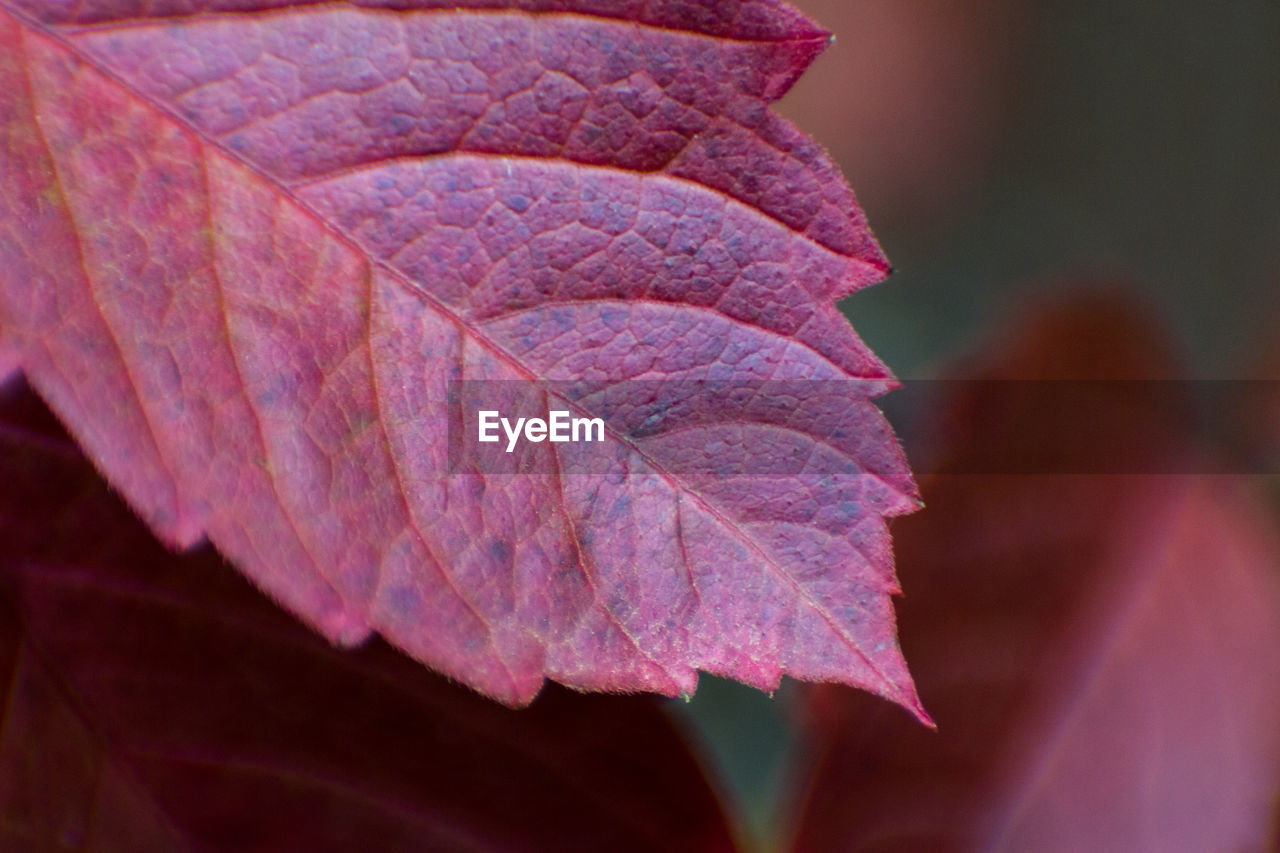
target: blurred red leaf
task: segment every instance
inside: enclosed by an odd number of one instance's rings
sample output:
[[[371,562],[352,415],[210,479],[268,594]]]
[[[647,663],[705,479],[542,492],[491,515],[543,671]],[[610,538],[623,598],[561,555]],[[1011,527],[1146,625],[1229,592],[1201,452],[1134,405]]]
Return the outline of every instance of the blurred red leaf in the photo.
[[[7,689],[0,738],[0,846],[7,850],[419,851],[424,850],[732,850],[723,816],[692,759],[652,698],[581,696],[553,688],[523,712],[507,710],[433,675],[379,643],[353,652],[337,650],[274,608],[207,550],[183,558],[167,553],[105,487],[35,398],[12,383],[0,396],[0,483],[0,664]]]
[[[547,677],[583,689],[692,693],[700,668],[772,690],[784,674],[860,685],[922,714],[896,642],[890,597],[897,589],[884,517],[916,509],[916,489],[893,435],[871,401],[894,382],[836,309],[833,301],[883,277],[888,267],[849,188],[822,149],[768,109],[826,44],[826,34],[781,0],[635,2],[552,0],[283,3],[0,0],[0,353],[0,368],[20,367],[99,468],[165,542],[184,548],[206,536],[261,587],[333,640],[354,645],[375,631],[424,662],[510,704],[529,702]],[[620,409],[580,395],[572,402],[611,428],[589,476],[561,476],[571,452],[549,442],[532,447],[525,477],[449,468],[450,380],[502,380],[603,382],[652,379],[662,390]],[[771,408],[719,390],[667,397],[684,380],[753,384],[772,379],[813,381],[799,398]],[[768,486],[720,473],[747,448]]]
[[[981,459],[1012,441],[1081,453],[1104,442],[1134,454],[1160,447],[1173,472],[1190,470],[1176,456],[1197,451],[1169,432],[1163,407],[1135,393],[1113,400],[1105,424],[1081,422],[1067,409],[1028,419],[1020,406],[1022,383],[1010,381],[1003,395],[974,399],[960,383],[951,423],[975,425],[953,433],[944,473],[925,481],[928,510],[898,526],[900,571],[913,593],[900,609],[916,679],[939,725],[936,735],[913,726],[898,712],[834,687],[809,692],[812,780],[800,806],[794,850],[1256,850],[1265,845],[1277,783],[1280,724],[1280,554],[1273,520],[1247,479],[1201,475],[1102,476],[949,474],[945,471],[982,471]],[[1039,312],[960,376],[989,380],[1169,379],[1176,369],[1140,311],[1093,295]],[[1160,381],[1126,386],[1149,387],[1158,402],[1179,384]]]

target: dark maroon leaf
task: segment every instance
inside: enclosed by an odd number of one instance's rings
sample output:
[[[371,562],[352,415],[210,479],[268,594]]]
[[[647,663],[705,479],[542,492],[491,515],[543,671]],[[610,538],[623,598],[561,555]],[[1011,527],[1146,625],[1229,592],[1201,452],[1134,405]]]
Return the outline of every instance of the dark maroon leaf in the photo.
[[[107,490],[32,394],[11,383],[0,403],[0,667],[6,688],[0,742],[0,847],[6,850],[200,851],[647,850],[727,851],[733,847],[721,813],[699,770],[653,699],[586,696],[552,688],[526,711],[509,711],[427,672],[378,642],[354,652],[337,650],[273,607],[206,549],[183,558],[168,554]]]

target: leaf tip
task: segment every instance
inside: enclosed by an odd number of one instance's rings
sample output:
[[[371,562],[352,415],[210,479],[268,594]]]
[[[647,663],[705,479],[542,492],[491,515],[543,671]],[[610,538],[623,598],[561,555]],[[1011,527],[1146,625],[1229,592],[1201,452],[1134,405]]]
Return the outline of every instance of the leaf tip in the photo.
[[[898,694],[887,697],[899,705],[920,723],[934,732],[938,731],[938,726],[924,706],[915,688],[914,683],[910,683],[904,688],[894,684]]]

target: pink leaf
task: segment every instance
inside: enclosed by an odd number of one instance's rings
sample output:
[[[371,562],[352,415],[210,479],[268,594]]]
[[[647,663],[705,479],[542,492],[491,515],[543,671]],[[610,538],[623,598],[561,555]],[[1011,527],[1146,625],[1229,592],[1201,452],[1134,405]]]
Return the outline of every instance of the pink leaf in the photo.
[[[851,330],[832,301],[884,276],[887,266],[849,189],[821,149],[768,109],[827,42],[821,31],[778,0],[520,2],[260,5],[110,0],[70,4],[0,0],[0,258],[0,341],[99,467],[164,541],[183,547],[207,537],[268,593],[334,640],[354,644],[374,630],[429,665],[509,703],[527,703],[547,677],[582,689],[692,692],[702,669],[772,690],[783,674],[857,684],[921,712],[895,640],[890,595],[897,590],[884,518],[916,508],[916,490],[897,444],[871,400],[894,380]],[[448,404],[453,380],[557,381],[539,392],[607,418],[610,436],[581,470],[555,444],[536,445],[521,477],[450,464]],[[795,383],[784,404],[759,405],[764,380]],[[645,396],[615,407],[619,387]]]
[[[180,558],[166,552],[108,491],[68,440],[47,429],[48,415],[33,395],[0,391],[0,573],[0,673],[6,686],[0,743],[0,847],[6,849],[313,851],[546,850],[576,849],[726,851],[733,848],[722,814],[695,764],[652,697],[581,696],[553,688],[524,712],[502,708],[427,672],[378,642],[356,652],[335,649],[267,603],[208,550]]]
[[[813,725],[811,779],[794,838],[794,850],[1259,850],[1267,844],[1280,768],[1280,621],[1280,546],[1270,510],[1244,478],[1172,473],[1191,469],[1185,437],[1170,435],[1159,404],[1177,374],[1143,316],[1107,298],[1090,297],[1042,311],[965,377],[987,381],[961,390],[953,404],[955,423],[974,427],[954,432],[942,473],[924,483],[930,510],[902,523],[901,571],[915,591],[901,611],[918,682],[939,723],[936,735],[910,723],[895,709],[875,706],[840,688],[817,688],[808,696]],[[1161,447],[1168,474],[1139,475],[982,475],[982,460],[1013,446],[1032,444],[1045,453],[1097,454],[1104,444],[1129,459]],[[1140,380],[1087,421],[1062,408],[1038,419],[1023,416],[1027,381]]]

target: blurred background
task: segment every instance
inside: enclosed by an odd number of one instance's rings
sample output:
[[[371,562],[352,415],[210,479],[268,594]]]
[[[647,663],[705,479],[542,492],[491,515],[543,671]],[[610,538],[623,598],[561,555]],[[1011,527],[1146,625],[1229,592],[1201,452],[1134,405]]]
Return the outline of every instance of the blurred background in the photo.
[[[1124,275],[1145,291],[1174,327],[1200,377],[1238,377],[1275,328],[1280,306],[1280,3],[1244,0],[1228,4],[1088,0],[1051,4],[1005,0],[804,0],[797,4],[836,35],[834,43],[780,105],[781,111],[824,144],[844,169],[898,273],[888,283],[850,300],[846,307],[862,333],[904,378],[914,377],[962,344],[1019,291],[1045,285],[1064,274],[1099,272]]]
[[[564,849],[570,837],[583,849],[795,851],[1025,849],[1195,851],[1275,849],[1280,789],[1280,304],[1280,2],[1174,0],[791,0],[835,34],[835,41],[778,107],[838,160],[897,272],[841,304],[860,334],[907,385],[884,400],[920,476],[926,509],[891,523],[904,596],[896,602],[902,646],[936,734],[893,705],[850,688],[784,683],[774,696],[706,675],[690,700],[576,695],[551,687],[530,712],[506,710],[430,674],[377,641],[353,653],[338,651],[275,607],[207,548],[181,557],[166,552],[109,492],[22,382],[0,389],[0,671],[10,674],[12,703],[0,729],[0,849],[181,849],[178,838],[210,840],[202,849]],[[1028,403],[1008,379],[1101,380],[1114,392],[1083,413],[1054,397]],[[1044,450],[1074,461],[1152,459],[1184,467],[1052,475],[1034,467]],[[1166,410],[1189,392],[1213,428],[1188,435]],[[895,404],[920,387],[946,418]],[[1000,477],[990,467],[1026,452],[1032,472]],[[1231,477],[1209,477],[1206,457],[1234,459]],[[1198,382],[1117,382],[1188,377]]]
[[[897,271],[887,282],[849,298],[842,306],[864,339],[905,380],[933,378],[997,333],[1017,306],[1060,292],[1077,280],[1121,282],[1164,328],[1188,375],[1200,379],[1274,378],[1280,361],[1280,40],[1280,2],[1241,0],[1228,4],[1094,0],[1035,4],[1022,0],[792,0],[836,36],[831,46],[779,105],[780,111],[821,142],[840,163]],[[704,761],[762,844],[778,833],[778,793],[789,782],[796,743],[790,683],[773,698],[705,676],[696,698],[670,708],[704,746]]]

